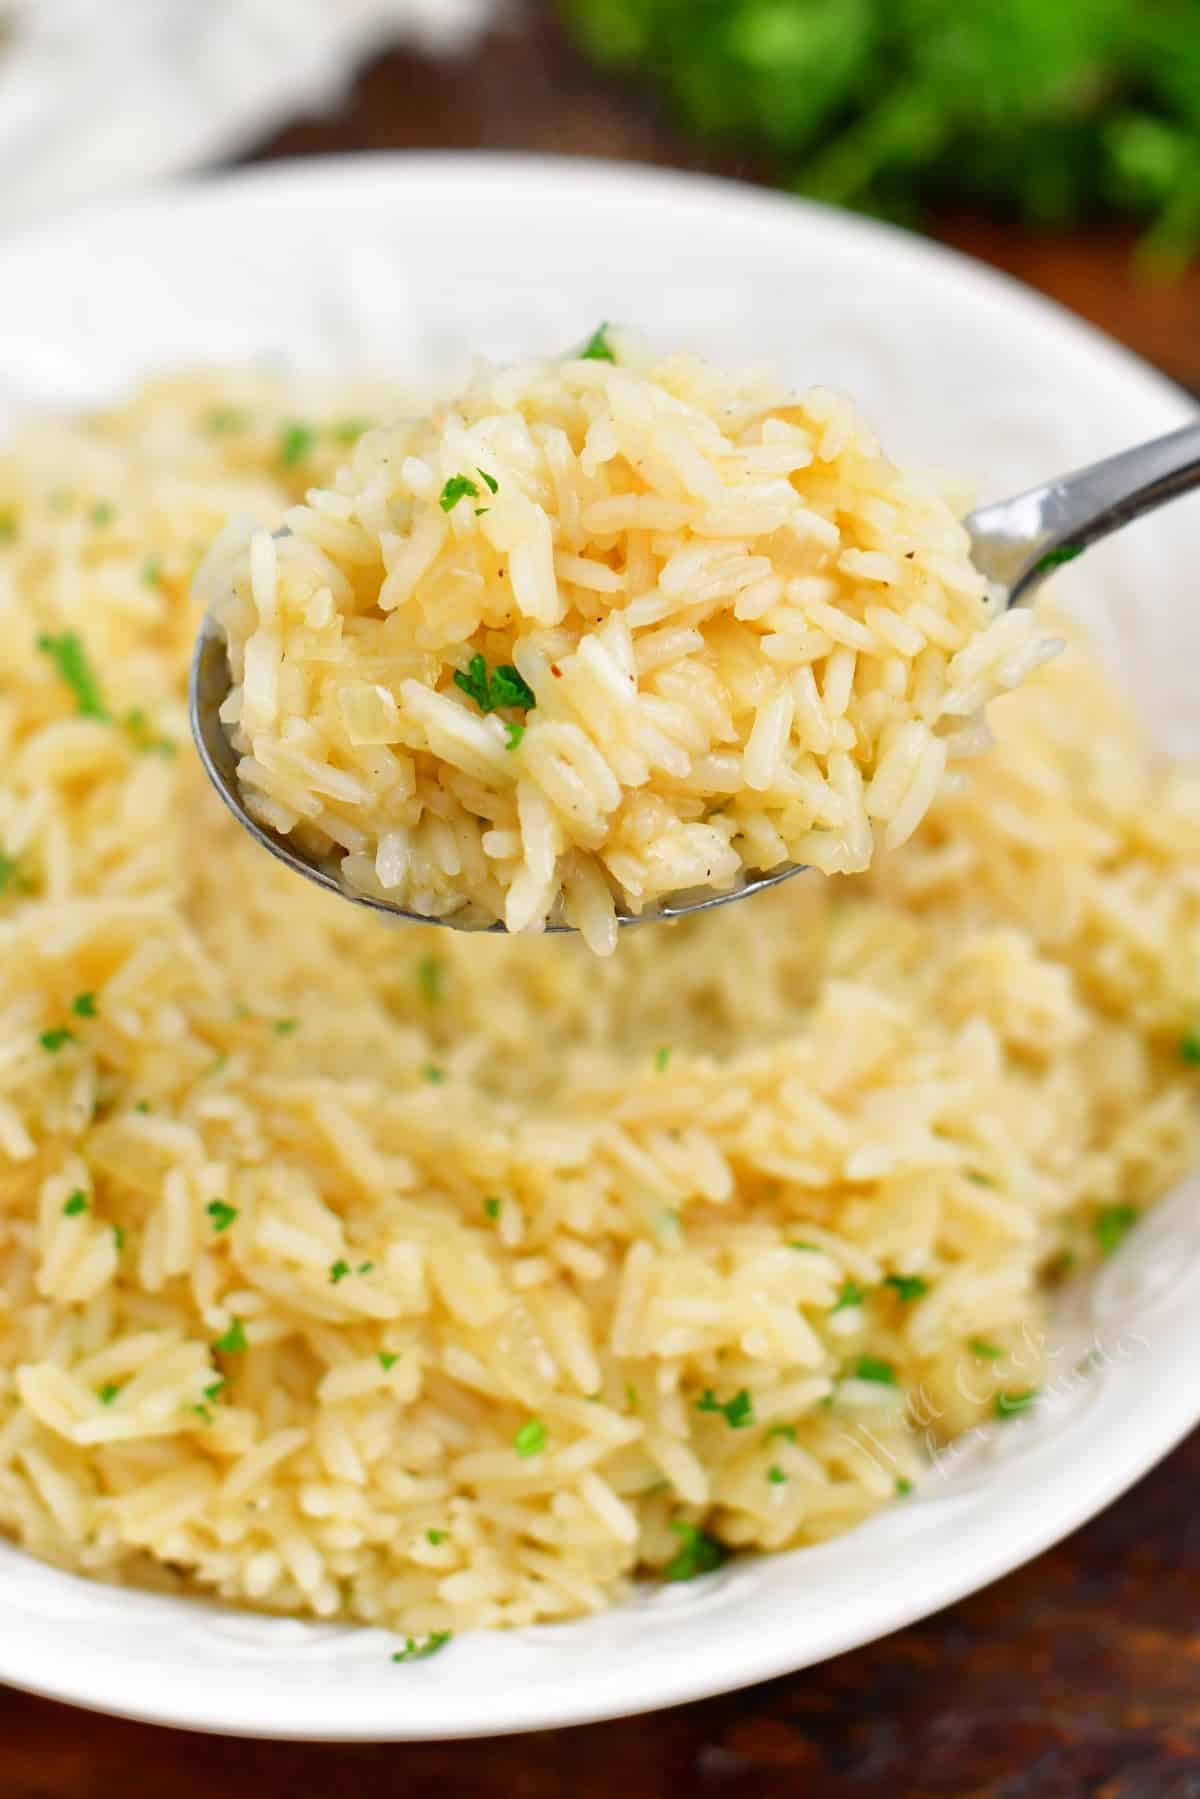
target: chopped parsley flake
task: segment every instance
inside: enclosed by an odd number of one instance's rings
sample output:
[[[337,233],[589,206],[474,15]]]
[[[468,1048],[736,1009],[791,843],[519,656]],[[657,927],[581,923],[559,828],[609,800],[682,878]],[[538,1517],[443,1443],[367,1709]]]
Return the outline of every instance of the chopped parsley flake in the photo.
[[[489,676],[486,660],[480,652],[471,657],[466,671],[456,670],[453,677],[454,684],[475,701],[482,713],[487,714],[502,706],[530,709],[536,704],[535,694],[513,665],[501,665]]]
[[[213,1061],[202,1073],[203,1078],[217,1075],[227,1066],[229,1059],[228,1055],[220,1052]]]
[[[594,360],[615,363],[616,357],[608,341],[609,324],[603,323],[593,334],[580,353],[580,360]]]
[[[103,1405],[108,1406],[114,1402],[122,1389],[120,1383],[110,1382],[105,1384],[100,1388],[98,1396]]]
[[[1140,1217],[1140,1209],[1128,1203],[1119,1203],[1102,1208],[1093,1221],[1093,1231],[1103,1256],[1111,1256],[1120,1246]]]
[[[794,1426],[787,1424],[778,1424],[771,1427],[767,1433],[767,1439],[780,1438],[796,1443],[796,1431]]]
[[[111,503],[101,502],[92,506],[88,515],[91,523],[97,527],[101,527],[111,523],[115,516],[115,508]]]
[[[417,965],[417,978],[422,996],[428,1004],[437,1004],[443,997],[446,968],[444,962],[437,956],[430,955],[422,958]]]
[[[368,1274],[373,1271],[375,1265],[373,1261],[367,1260],[358,1265],[356,1272],[360,1276]]]
[[[627,1408],[630,1412],[636,1414],[640,1409],[640,1399],[636,1389],[631,1383],[625,1383],[624,1395]]]
[[[104,703],[98,681],[90,665],[84,645],[76,633],[68,631],[57,637],[44,633],[36,638],[36,648],[52,661],[60,678],[74,693],[80,715],[107,722],[112,717]]]
[[[492,475],[478,467],[477,472],[492,495],[495,495],[499,490],[499,483]]]
[[[894,1290],[903,1304],[912,1303],[927,1294],[929,1290],[929,1283],[921,1277],[892,1274],[885,1277],[884,1285]]]
[[[199,1403],[190,1405],[188,1409],[197,1416],[206,1427],[211,1425],[213,1421],[212,1414],[209,1408],[205,1405]]]
[[[215,1200],[206,1206],[207,1215],[211,1219],[214,1232],[221,1233],[229,1229],[238,1216],[238,1209],[220,1200]]]
[[[472,479],[462,473],[447,479],[439,497],[439,504],[444,513],[450,513],[464,497],[479,498],[479,489]]]
[[[483,1208],[486,1216],[493,1221],[499,1217],[501,1206],[501,1200],[495,1196],[489,1196],[484,1199]]]
[[[671,1581],[685,1581],[716,1570],[725,1562],[729,1553],[720,1542],[689,1521],[680,1519],[670,1521],[670,1528],[680,1539],[681,1547],[662,1570],[663,1579]]]
[[[245,429],[247,422],[246,415],[241,411],[232,407],[225,406],[215,408],[204,416],[202,423],[204,429],[211,434],[220,435],[236,433]]]
[[[1035,573],[1044,573],[1072,561],[1082,554],[1084,546],[1067,543],[1059,546],[1043,555],[1035,565]]]
[[[793,1250],[802,1252],[813,1253],[824,1253],[818,1246],[808,1242],[799,1240],[794,1240],[789,1242],[787,1246]]]
[[[867,1297],[867,1290],[859,1285],[851,1279],[847,1279],[842,1285],[835,1303],[831,1310],[835,1313],[847,1308],[860,1306]]]
[[[118,1225],[113,1227],[113,1235],[115,1248],[118,1255],[122,1252],[125,1246],[127,1235],[125,1228]]]
[[[428,1063],[423,1066],[421,1071],[422,1079],[431,1084],[439,1084],[444,1083],[447,1077],[445,1071],[435,1064]]]
[[[151,1108],[148,1102],[143,1100],[136,1103],[133,1109],[138,1113],[144,1115],[149,1113]]]
[[[345,444],[354,443],[367,431],[371,428],[369,422],[359,419],[348,419],[333,425],[330,429],[330,434],[334,441]]]
[[[525,734],[526,726],[518,723],[509,722],[504,725],[507,739],[505,747],[510,751],[515,751],[519,746]]]
[[[1031,1407],[1038,1397],[1038,1389],[1033,1388],[1024,1390],[1008,1391],[1000,1391],[994,1396],[994,1414],[1001,1419],[1008,1419],[1018,1415]]]
[[[770,1483],[775,1485],[784,1484],[788,1481],[789,1477],[778,1465],[773,1465],[768,1469],[767,1478]]]
[[[77,1189],[68,1198],[63,1207],[63,1214],[69,1217],[80,1216],[88,1210],[88,1200],[84,1191]]]
[[[215,1402],[219,1397],[227,1383],[224,1377],[220,1377],[204,1389],[204,1398],[210,1402]]]
[[[154,587],[161,586],[163,572],[161,560],[157,557],[150,557],[145,560],[141,569],[141,578],[144,584]]]
[[[130,734],[139,753],[148,754],[154,753],[170,757],[177,753],[177,745],[167,737],[155,737],[146,713],[140,709],[134,709],[125,715],[123,722]]]
[[[893,1386],[897,1384],[897,1377],[894,1367],[887,1361],[868,1355],[864,1355],[857,1358],[852,1365],[850,1372],[853,1378],[874,1383]]]
[[[0,894],[3,894],[19,872],[19,863],[0,850]]]
[[[426,1530],[425,1535],[428,1542],[435,1547],[440,1546],[446,1539],[447,1534],[445,1531],[431,1528]]]
[[[248,1346],[243,1323],[239,1318],[234,1318],[226,1332],[216,1340],[213,1346],[216,1351],[229,1354],[244,1352]]]
[[[284,468],[293,468],[306,458],[316,442],[314,431],[308,426],[301,423],[292,423],[285,426],[279,439],[279,460]]]
[[[350,1265],[346,1260],[338,1258],[329,1268],[329,1279],[332,1284],[338,1284],[352,1273]]]
[[[278,1036],[288,1036],[294,1033],[298,1027],[298,1021],[294,1018],[278,1018],[272,1024],[273,1033]]]
[[[1200,1027],[1196,1027],[1185,1034],[1180,1042],[1179,1051],[1181,1058],[1187,1063],[1194,1065],[1200,1065]]]
[[[75,1016],[83,1018],[93,1018],[97,1016],[96,995],[91,991],[77,994],[71,1004],[71,1011]]]
[[[987,1360],[996,1360],[1001,1359],[1004,1353],[1002,1348],[978,1337],[970,1337],[968,1341],[968,1348],[974,1356]]]
[[[729,1401],[721,1403],[716,1400],[713,1389],[706,1389],[701,1399],[696,1402],[696,1409],[701,1412],[718,1413],[724,1416],[727,1424],[734,1429],[748,1427],[754,1423],[753,1404],[748,1390],[743,1388]]]
[[[448,1631],[434,1631],[423,1639],[409,1637],[405,1639],[404,1648],[392,1654],[391,1659],[393,1663],[403,1663],[427,1659],[439,1652],[452,1640],[452,1633]]]
[[[670,1047],[661,1047],[655,1052],[654,1065],[657,1072],[664,1072],[667,1068],[670,1060],[671,1052]]]
[[[39,1035],[39,1041],[42,1047],[50,1053],[56,1053],[69,1043],[73,1043],[78,1041],[73,1031],[66,1027],[57,1027],[42,1031]]]
[[[906,1477],[900,1477],[896,1478],[895,1487],[896,1497],[908,1497],[914,1490],[914,1483]]]
[[[513,1440],[513,1446],[519,1456],[527,1459],[541,1454],[545,1448],[547,1436],[546,1426],[540,1419],[531,1418],[516,1433]]]
[[[383,1351],[378,1353],[378,1361],[385,1372],[390,1372],[400,1358],[397,1353]]]

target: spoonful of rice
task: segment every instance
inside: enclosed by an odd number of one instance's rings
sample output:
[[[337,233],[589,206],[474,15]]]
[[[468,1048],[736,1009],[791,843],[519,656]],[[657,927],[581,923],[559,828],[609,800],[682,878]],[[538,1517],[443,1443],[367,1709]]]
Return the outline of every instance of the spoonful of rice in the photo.
[[[191,670],[191,724],[206,771],[241,825],[289,867],[355,903],[389,914],[471,930],[578,930],[597,954],[612,952],[620,925],[674,917],[742,898],[804,869],[853,874],[917,829],[956,758],[987,746],[985,707],[1055,651],[1024,602],[1050,571],[1128,521],[1200,484],[1200,423],[960,520],[934,478],[889,464],[851,403],[823,389],[788,396],[761,369],[730,376],[687,354],[657,358],[635,339],[601,328],[580,354],[478,374],[433,416],[369,432],[328,489],[313,489],[276,532],[235,523],[216,541],[195,580],[206,616]]]

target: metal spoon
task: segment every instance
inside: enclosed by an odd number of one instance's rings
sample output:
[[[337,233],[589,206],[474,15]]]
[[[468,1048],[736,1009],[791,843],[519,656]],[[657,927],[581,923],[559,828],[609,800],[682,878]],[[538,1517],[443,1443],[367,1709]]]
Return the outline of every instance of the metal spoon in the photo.
[[[1200,486],[1200,421],[1009,499],[977,509],[965,519],[977,569],[1008,590],[1008,604],[1025,603],[1052,570],[1131,521]],[[470,925],[451,917],[434,919],[346,887],[332,862],[323,866],[306,861],[286,839],[256,821],[245,809],[237,779],[237,759],[218,715],[232,681],[224,641],[207,618],[197,641],[190,676],[190,717],[194,739],[206,772],[235,818],[263,848],[297,873],[353,903],[394,918],[471,930],[503,931],[503,924]],[[768,872],[748,874],[738,887],[716,893],[703,889],[678,893],[639,914],[617,911],[620,925],[674,919],[742,899],[802,872],[804,865],[788,864]],[[552,923],[549,931],[569,931],[571,926]]]

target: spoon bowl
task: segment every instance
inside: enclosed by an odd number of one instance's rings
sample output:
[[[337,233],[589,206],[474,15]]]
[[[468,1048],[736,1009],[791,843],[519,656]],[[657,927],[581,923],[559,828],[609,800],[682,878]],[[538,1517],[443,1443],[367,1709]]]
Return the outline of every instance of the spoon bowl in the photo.
[[[1006,500],[979,508],[965,519],[976,568],[1004,591],[1006,605],[1027,603],[1053,570],[1136,518],[1200,486],[1200,422],[1192,424]],[[433,917],[347,887],[332,860],[319,864],[306,859],[287,839],[254,819],[245,806],[237,777],[237,757],[219,715],[232,681],[225,643],[211,619],[204,619],[191,666],[189,697],[191,729],[204,769],[230,811],[256,842],[290,869],[344,899],[389,918],[471,931],[504,932],[501,922],[475,922],[459,913]],[[700,889],[678,892],[636,914],[618,907],[615,915],[620,926],[669,921],[745,899],[805,871],[805,865],[789,863],[767,871],[752,871],[727,891]],[[554,933],[573,932],[571,925],[550,922],[545,928]]]

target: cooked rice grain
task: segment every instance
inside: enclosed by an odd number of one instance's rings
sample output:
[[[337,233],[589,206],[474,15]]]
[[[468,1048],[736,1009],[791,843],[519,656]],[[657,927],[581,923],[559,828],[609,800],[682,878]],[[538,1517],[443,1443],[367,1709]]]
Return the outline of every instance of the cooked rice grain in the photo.
[[[803,880],[712,919],[628,934],[602,964],[575,941],[388,930],[282,871],[230,822],[187,749],[184,703],[193,559],[229,513],[280,518],[311,474],[325,493],[344,448],[330,428],[365,404],[236,376],[160,383],[105,418],[31,428],[0,459],[0,622],[6,665],[0,719],[0,1527],[35,1554],[101,1578],[207,1593],[269,1611],[365,1620],[409,1634],[564,1617],[605,1605],[681,1550],[672,1522],[694,1520],[731,1547],[778,1549],[849,1529],[919,1471],[925,1446],[983,1418],[996,1391],[1037,1385],[1043,1274],[1064,1251],[1094,1256],[1100,1207],[1150,1204],[1197,1155],[1195,1088],[1177,1044],[1200,1015],[1200,793],[1194,778],[1152,770],[1120,708],[1078,647],[993,709],[1000,742],[867,877]],[[77,633],[109,716],[88,719],[36,637]],[[655,597],[642,608],[651,658],[694,655],[693,630]],[[794,703],[811,720],[858,650],[845,644],[837,676],[798,661]],[[806,447],[782,420],[745,452],[774,476]],[[830,790],[848,807],[864,783],[838,737],[828,716]],[[689,694],[665,684],[655,696],[656,730],[678,747]],[[279,454],[289,423],[308,417],[314,437],[301,467]],[[623,415],[598,423],[578,462],[600,468]],[[825,402],[806,428],[815,462],[843,415]],[[544,789],[530,781],[525,837],[546,829]],[[440,813],[438,859],[469,849]],[[657,566],[656,521],[628,553]],[[928,1292],[905,1301],[886,1276],[920,1277]],[[363,701],[367,738],[391,716]],[[906,786],[882,761],[872,780]]]

